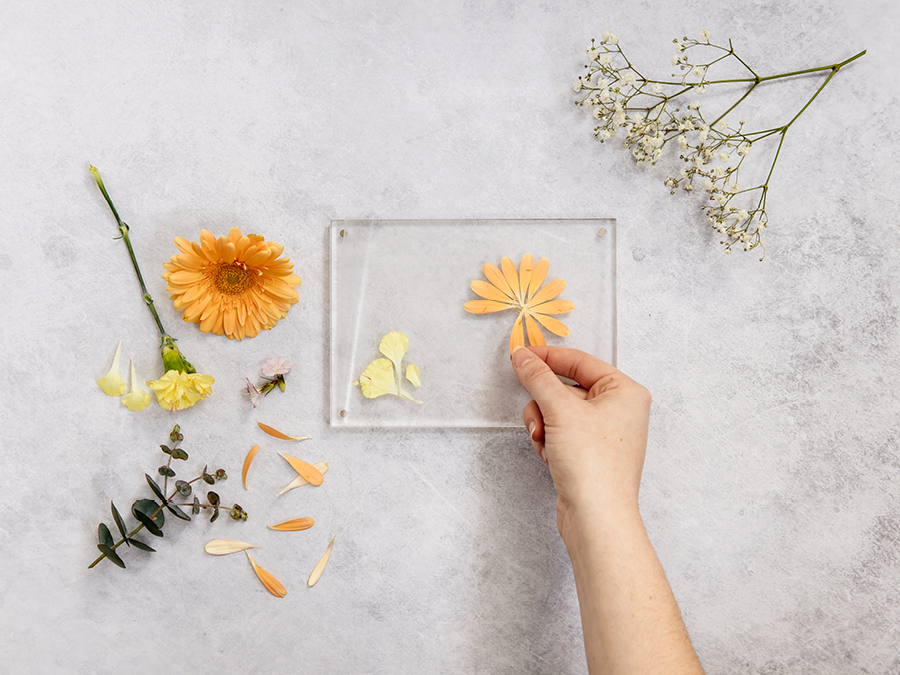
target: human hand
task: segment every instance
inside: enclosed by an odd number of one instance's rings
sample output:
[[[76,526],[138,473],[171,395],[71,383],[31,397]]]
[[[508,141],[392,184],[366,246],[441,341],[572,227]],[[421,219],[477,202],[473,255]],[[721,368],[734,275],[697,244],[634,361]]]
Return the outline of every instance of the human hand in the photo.
[[[558,347],[517,347],[511,358],[518,380],[533,398],[524,409],[523,420],[530,434],[534,448],[549,467],[558,495],[557,510],[560,533],[566,541],[572,513],[587,513],[591,517],[617,514],[624,510],[636,513],[638,493],[646,448],[651,398],[649,391],[610,365],[584,352]],[[577,381],[578,387],[562,384],[557,375]]]

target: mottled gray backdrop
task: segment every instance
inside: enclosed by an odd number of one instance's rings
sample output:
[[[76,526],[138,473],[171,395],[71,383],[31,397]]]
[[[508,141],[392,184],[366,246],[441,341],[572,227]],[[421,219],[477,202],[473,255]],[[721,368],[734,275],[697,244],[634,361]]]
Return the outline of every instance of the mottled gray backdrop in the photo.
[[[567,555],[556,533],[552,484],[522,432],[333,430],[328,427],[328,222],[335,218],[618,218],[618,365],[653,391],[655,403],[642,495],[642,512],[708,673],[900,673],[900,520],[898,270],[897,4],[885,1],[634,2],[269,2],[162,2],[6,2],[0,13],[0,276],[3,475],[0,513],[0,673],[302,672],[307,673],[584,673],[580,623]],[[868,47],[869,54],[839,74],[790,132],[773,178],[766,260],[742,252],[726,256],[699,213],[700,195],[668,195],[665,166],[637,167],[619,143],[597,144],[588,112],[571,105],[589,39],[610,28],[644,70],[667,76],[673,37],[703,29],[734,44],[763,74],[833,63]],[[178,235],[194,238],[203,226],[221,234],[233,224],[284,243],[303,281],[299,303],[276,329],[243,344],[204,334],[179,320],[158,277]],[[156,555],[127,551],[125,572],[106,563],[88,572],[99,520],[147,493],[141,473],[154,470],[170,424],[181,423],[193,464],[225,465],[232,477],[219,491],[251,512],[247,523],[171,523]],[[162,318],[200,369],[217,376],[213,399],[174,417],[155,406],[135,415],[95,388],[120,338],[142,377],[158,376],[157,342],[110,215],[87,173],[88,161],[101,168],[132,234]],[[293,452],[331,465],[324,485],[274,497],[292,475],[276,452],[289,450],[255,430],[258,419],[315,438]],[[270,396],[254,413],[240,390],[267,357],[281,354],[297,362],[286,393]],[[283,601],[267,595],[242,557],[211,558],[201,546],[215,536],[259,543],[256,559],[289,588]],[[792,115],[822,79],[759,89],[747,114]],[[314,590],[303,583],[333,533],[338,535],[330,566]],[[264,525],[299,516],[315,516],[317,527],[297,534],[272,533]],[[261,443],[246,493],[239,484],[240,462],[252,443]],[[734,89],[704,97],[712,107],[733,98]]]

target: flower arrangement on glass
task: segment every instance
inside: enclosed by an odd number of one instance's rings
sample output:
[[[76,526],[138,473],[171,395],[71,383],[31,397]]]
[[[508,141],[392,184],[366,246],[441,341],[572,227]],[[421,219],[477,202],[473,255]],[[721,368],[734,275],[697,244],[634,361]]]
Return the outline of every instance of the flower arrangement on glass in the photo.
[[[603,32],[599,45],[593,40],[587,52],[587,72],[576,80],[573,90],[584,93],[575,105],[591,106],[598,123],[593,134],[602,142],[615,137],[620,129],[625,132],[625,147],[630,148],[638,164],[657,164],[667,143],[676,142],[685,165],[676,176],[667,178],[665,184],[673,194],[678,187],[690,192],[698,186],[707,192],[711,203],[703,206],[708,222],[725,238],[721,241],[727,254],[738,244],[747,252],[762,245],[761,236],[768,226],[767,200],[770,179],[788,131],[841,68],[864,55],[865,50],[839,63],[771,75],[761,76],[736,53],[730,39],[727,46],[711,42],[709,30],[700,30],[699,39],[685,37],[674,40],[676,52],[671,61],[681,74],[672,74],[672,80],[651,79],[636,68],[624,53],[615,34],[610,31]],[[732,123],[727,118],[761,83],[818,72],[827,73],[827,78],[793,117],[781,126],[751,131],[745,128],[745,122]],[[746,91],[721,114],[709,119],[702,113],[700,99],[693,99],[682,109],[671,104],[680,97],[705,93],[708,86],[735,83],[749,84]],[[773,136],[779,139],[768,173],[761,183],[750,186],[739,184],[739,176],[746,158],[756,143]],[[746,78],[710,79],[708,75],[710,67],[732,57],[750,74]],[[708,61],[692,58],[694,53],[711,55]]]

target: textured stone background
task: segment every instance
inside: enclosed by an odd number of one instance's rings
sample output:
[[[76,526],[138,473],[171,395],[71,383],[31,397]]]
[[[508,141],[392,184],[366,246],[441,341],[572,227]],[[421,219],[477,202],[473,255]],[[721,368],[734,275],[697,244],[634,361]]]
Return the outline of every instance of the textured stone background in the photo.
[[[584,673],[580,626],[568,559],[555,530],[553,486],[522,431],[332,431],[327,425],[327,224],[331,218],[617,217],[619,233],[619,366],[653,391],[655,404],[642,496],[642,510],[702,661],[710,673],[900,673],[900,518],[898,282],[897,3],[760,1],[734,4],[639,2],[229,2],[7,2],[0,13],[0,227],[3,488],[0,494],[0,673],[97,673],[182,671],[352,673]],[[765,263],[750,253],[724,256],[690,195],[668,196],[664,168],[636,167],[621,146],[594,143],[589,114],[571,104],[585,46],[610,27],[638,62],[667,75],[672,37],[705,29],[730,38],[762,73],[833,63],[868,47],[868,55],[839,74],[791,131],[775,174]],[[119,339],[144,378],[159,369],[155,337],[109,215],[86,170],[89,161],[101,168],[132,231],[162,316],[195,363],[218,378],[213,399],[176,417],[198,462],[226,465],[233,477],[220,492],[251,511],[248,523],[174,523],[154,556],[129,552],[127,572],[106,565],[90,571],[97,521],[146,493],[141,473],[152,468],[173,417],[154,406],[135,416],[94,387]],[[234,224],[284,243],[304,280],[299,304],[275,330],[244,344],[207,336],[178,320],[157,274],[174,237]],[[299,428],[316,439],[302,450],[332,466],[324,487],[273,496],[291,477],[269,442],[257,458],[246,494],[237,477],[257,419]],[[286,395],[271,397],[253,414],[241,399],[241,384],[270,356],[283,353],[298,363]],[[204,555],[201,544],[222,535],[260,543],[256,559],[289,587],[284,601],[265,594],[244,559]],[[780,119],[793,113],[820,80],[811,77],[792,86],[761,89],[756,109]],[[330,568],[312,591],[302,584],[333,532],[339,533]],[[318,526],[293,536],[266,531],[265,522],[313,514]]]

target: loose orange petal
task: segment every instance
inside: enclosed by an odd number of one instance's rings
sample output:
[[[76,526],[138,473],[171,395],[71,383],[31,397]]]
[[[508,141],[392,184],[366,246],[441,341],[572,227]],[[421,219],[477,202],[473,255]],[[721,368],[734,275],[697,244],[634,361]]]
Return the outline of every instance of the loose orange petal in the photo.
[[[495,286],[484,281],[476,280],[471,283],[471,288],[476,294],[485,299],[493,301],[501,302],[513,307],[515,306],[514,302]]]
[[[324,479],[323,474],[314,466],[300,459],[279,453],[295,470],[300,475],[309,483],[315,486],[321,485]]]
[[[505,279],[507,283],[513,291],[516,298],[520,304],[523,302],[519,291],[519,280],[515,265],[510,258],[504,256],[501,260],[501,268]]]
[[[515,300],[516,295],[507,282],[504,276],[497,267],[490,263],[486,263],[483,267],[483,272],[488,281],[497,287],[502,292],[508,296],[510,301]]]
[[[532,276],[529,285],[527,302],[531,303],[531,300],[538,289],[543,284],[549,269],[549,260],[546,258],[542,258],[535,264]]]
[[[574,302],[563,300],[554,300],[531,307],[527,310],[534,315],[542,314],[549,315],[554,315],[567,313],[574,309]]]
[[[304,437],[300,436],[296,437],[287,435],[265,424],[258,422],[258,425],[260,429],[271,436],[282,440],[299,441],[311,439],[311,437]]]
[[[308,586],[311,587],[318,581],[324,571],[330,556],[334,544],[335,536],[333,536],[326,552],[316,565],[309,578],[308,582]]]
[[[243,486],[245,490],[247,489],[246,482],[247,473],[251,463],[256,454],[259,449],[259,445],[254,445],[250,450],[245,458],[242,470],[242,480]]]
[[[534,264],[533,263],[533,258],[530,253],[526,253],[521,260],[519,268],[519,279],[520,297],[524,300],[526,300],[531,277],[533,273]]]
[[[536,320],[548,330],[558,336],[565,337],[569,335],[569,330],[565,324],[551,317],[538,314],[533,314],[535,320]]]
[[[525,325],[529,344],[533,346],[540,346],[546,344],[543,334],[538,326],[529,314],[525,314]]]
[[[551,300],[556,297],[565,289],[566,283],[564,279],[556,279],[539,290],[528,304],[529,308]]]
[[[264,569],[259,567],[247,550],[245,552],[255,572],[263,585],[272,595],[281,598],[285,596],[287,592],[285,588],[277,579]]]
[[[314,519],[310,517],[304,517],[287,521],[274,525],[266,526],[270,529],[282,531],[301,531],[311,528],[314,524]]]
[[[309,483],[302,475],[298,475],[290,484],[277,495],[278,497],[288,491]],[[329,465],[325,462],[319,462],[312,465],[316,468],[324,475],[328,471]]]
[[[520,314],[513,327],[509,342],[510,354],[514,351],[517,346],[524,346],[523,322],[522,315]]]
[[[491,300],[472,300],[465,303],[464,307],[467,312],[475,314],[480,314],[491,313],[505,310],[516,306],[509,303],[503,303]]]

